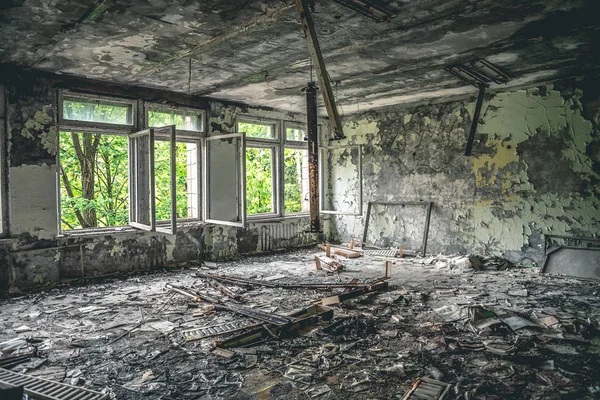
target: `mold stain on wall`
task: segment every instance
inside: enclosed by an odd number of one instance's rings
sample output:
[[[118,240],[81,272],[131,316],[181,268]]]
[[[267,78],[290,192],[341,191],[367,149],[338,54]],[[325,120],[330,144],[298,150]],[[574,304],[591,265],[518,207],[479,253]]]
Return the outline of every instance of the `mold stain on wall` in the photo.
[[[389,109],[360,116],[346,124],[347,143],[365,143],[363,159],[364,201],[434,201],[430,233],[430,252],[474,252],[492,255],[502,255],[517,260],[526,257],[539,261],[542,255],[540,236],[546,234],[594,236],[600,234],[600,212],[598,162],[599,135],[597,123],[586,118],[581,100],[584,92],[572,82],[488,95],[485,101],[472,158],[463,155],[474,107],[473,100],[422,106],[412,109]],[[371,238],[376,244],[417,246],[422,236],[405,228],[417,222],[390,209],[377,211],[370,223]],[[332,238],[343,240],[361,236],[365,218],[337,216],[329,233]],[[352,188],[352,177],[340,180],[349,166],[333,164],[333,171],[328,172],[337,178],[336,196],[343,197],[351,194],[339,187]],[[596,99],[600,92],[587,97]]]

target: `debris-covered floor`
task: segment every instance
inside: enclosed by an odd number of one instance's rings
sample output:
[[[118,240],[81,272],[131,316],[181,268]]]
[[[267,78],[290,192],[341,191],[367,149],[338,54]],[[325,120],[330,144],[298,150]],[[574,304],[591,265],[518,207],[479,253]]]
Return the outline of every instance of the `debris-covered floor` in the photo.
[[[401,398],[419,377],[428,377],[451,385],[444,399],[580,399],[600,397],[599,282],[538,274],[538,268],[509,268],[501,262],[489,260],[475,268],[466,257],[395,258],[388,287],[333,306],[333,320],[320,322],[302,336],[286,338],[267,337],[252,345],[232,349],[232,359],[212,352],[217,337],[188,341],[181,332],[228,322],[243,323],[248,319],[168,290],[166,284],[179,285],[217,298],[223,294],[213,280],[196,277],[197,272],[221,274],[279,283],[368,282],[385,276],[384,258],[368,257],[343,260],[344,268],[338,275],[315,269],[314,254],[320,250],[310,249],[271,256],[254,256],[235,262],[219,263],[214,270],[189,266],[178,271],[158,273],[78,287],[67,286],[1,301],[0,344],[3,356],[40,350],[10,369],[108,393],[116,399],[308,399],[382,399]],[[249,308],[283,315],[292,310],[311,306],[315,301],[345,291],[341,288],[332,290],[226,286]]]

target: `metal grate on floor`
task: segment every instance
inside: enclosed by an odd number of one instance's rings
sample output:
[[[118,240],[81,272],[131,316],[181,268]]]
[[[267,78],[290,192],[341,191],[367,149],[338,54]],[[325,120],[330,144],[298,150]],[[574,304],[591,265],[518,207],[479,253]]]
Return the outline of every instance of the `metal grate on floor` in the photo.
[[[396,257],[399,251],[398,249],[366,249],[362,251],[365,256],[377,256],[392,257]]]
[[[31,399],[50,400],[109,400],[109,395],[84,388],[70,385],[49,380],[18,373],[0,368],[0,383],[2,386],[13,387],[23,386],[25,394]]]

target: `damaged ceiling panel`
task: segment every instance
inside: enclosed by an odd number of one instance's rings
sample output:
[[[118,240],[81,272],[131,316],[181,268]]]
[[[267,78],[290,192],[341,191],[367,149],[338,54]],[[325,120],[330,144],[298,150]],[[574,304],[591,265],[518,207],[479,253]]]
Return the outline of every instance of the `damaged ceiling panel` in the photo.
[[[136,1],[114,0],[11,0],[0,5],[0,55],[2,62],[62,74],[86,77],[97,80],[163,89],[272,107],[290,111],[304,111],[304,98],[300,90],[310,78],[310,62],[298,15],[292,1],[174,1],[158,0]],[[315,2],[314,18],[323,53],[342,113],[346,114],[392,104],[471,94],[476,91],[443,70],[448,64],[462,64],[485,57],[516,78],[509,85],[516,86],[569,76],[597,73],[600,36],[597,1],[587,0],[533,0],[503,3],[487,0],[449,0],[386,1],[380,2],[397,15],[386,23],[378,23],[335,2],[320,0]]]

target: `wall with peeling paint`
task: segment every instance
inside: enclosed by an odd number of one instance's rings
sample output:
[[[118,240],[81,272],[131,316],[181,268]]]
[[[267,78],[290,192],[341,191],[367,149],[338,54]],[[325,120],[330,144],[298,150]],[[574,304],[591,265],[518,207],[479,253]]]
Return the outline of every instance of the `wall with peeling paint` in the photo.
[[[141,88],[121,88],[117,86],[67,78],[51,78],[38,74],[20,71],[4,77],[7,97],[7,135],[1,135],[7,148],[7,167],[9,183],[3,201],[8,200],[8,229],[0,243],[0,292],[9,291],[15,292],[74,279],[86,279],[120,273],[133,273],[204,259],[231,259],[240,255],[314,243],[317,237],[304,233],[309,226],[307,216],[249,223],[246,229],[200,223],[184,223],[175,235],[137,231],[127,227],[84,235],[59,235],[57,219],[57,100],[59,87],[107,95],[132,97],[151,102],[162,102],[207,110],[207,134],[212,135],[234,132],[236,128],[236,117],[241,114],[292,121],[303,121],[303,116],[252,108],[239,104],[227,104],[219,101]]]
[[[471,252],[504,256],[516,261],[528,259],[540,261],[544,234],[600,236],[600,88],[599,79],[583,82],[559,82],[547,86],[486,95],[472,157],[464,157],[464,150],[474,108],[474,100],[422,106],[411,109],[393,108],[356,117],[345,125],[347,139],[341,143],[363,144],[364,211],[368,201],[434,201],[430,230],[428,252],[461,253]],[[424,227],[424,206],[392,207],[374,206],[367,241],[384,246],[402,246],[416,251],[420,248]],[[349,170],[356,161],[349,156],[329,160],[329,190],[334,202],[349,203],[356,178]],[[365,210],[362,217],[338,216],[329,218],[329,235],[339,241],[363,236]]]

